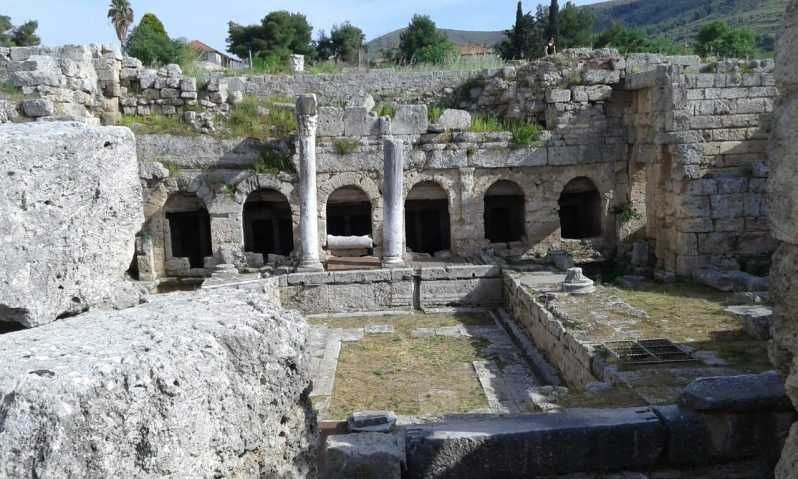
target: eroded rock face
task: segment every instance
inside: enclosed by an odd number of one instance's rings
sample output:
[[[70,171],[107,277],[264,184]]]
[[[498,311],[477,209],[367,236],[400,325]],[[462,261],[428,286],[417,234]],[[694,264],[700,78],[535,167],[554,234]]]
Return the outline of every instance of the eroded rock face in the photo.
[[[798,203],[798,191],[795,186],[798,175],[798,137],[794,134],[798,124],[798,50],[798,0],[789,0],[785,17],[785,31],[779,42],[776,66],[776,75],[779,89],[782,96],[775,113],[775,122],[771,139],[769,163],[770,171],[768,190],[770,225],[773,236],[781,242],[773,258],[770,276],[770,298],[774,305],[774,337],[771,347],[771,358],[786,379],[786,393],[798,407],[798,278]],[[775,473],[777,478],[798,478],[798,422],[792,428]]]
[[[140,294],[124,277],[133,257],[135,235],[143,224],[142,196],[133,134],[127,128],[107,127],[89,127],[82,123],[41,123],[7,124],[0,127],[0,266],[0,321],[15,321],[32,328],[47,323],[62,315],[74,314],[99,305],[125,307],[138,303]]]
[[[227,290],[213,292],[179,293],[155,297],[150,303],[122,311],[95,311],[38,328],[0,335],[0,477],[28,478],[79,477],[251,477],[288,478],[313,476],[317,428],[308,397],[310,382],[306,345],[308,326],[297,313],[287,313],[270,304],[263,293]]]

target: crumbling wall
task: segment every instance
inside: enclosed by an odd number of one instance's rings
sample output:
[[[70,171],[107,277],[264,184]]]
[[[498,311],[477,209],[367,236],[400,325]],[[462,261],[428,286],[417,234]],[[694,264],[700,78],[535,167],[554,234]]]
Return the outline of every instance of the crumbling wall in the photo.
[[[0,478],[60,477],[265,477],[286,478],[314,476],[317,423],[309,398],[310,382],[307,323],[296,313],[281,312],[262,292],[224,288],[216,291],[164,295],[153,298],[148,304],[118,312],[93,312],[38,328],[0,336],[0,415],[3,419],[0,437]]]
[[[798,123],[798,1],[792,0],[787,5],[785,20],[785,31],[779,42],[776,63],[776,78],[781,94],[776,111],[770,149],[770,176],[768,182],[768,199],[771,234],[780,243],[773,257],[773,264],[770,275],[770,298],[773,302],[775,315],[774,338],[771,345],[771,358],[786,379],[786,390],[794,404],[798,404],[798,313],[798,217],[798,139],[795,134]],[[798,423],[794,423],[776,470],[776,478],[785,479],[798,476]]]
[[[657,260],[656,269],[688,277],[703,268],[740,269],[756,274],[766,272],[774,245],[769,238],[766,220],[765,186],[768,174],[766,150],[774,99],[777,95],[770,61],[745,63],[730,63],[686,69],[670,65],[662,65],[650,71],[627,75],[625,87],[634,92],[633,104],[628,116],[630,136],[630,205],[647,220],[637,221],[629,234],[636,239],[647,238]]]
[[[124,277],[134,257],[134,239],[143,224],[142,197],[133,135],[128,129],[115,127],[92,127],[77,123],[44,122],[0,125],[0,211],[3,217],[0,227],[0,321],[13,321],[30,328],[54,321],[59,317],[74,314],[96,306],[128,307],[139,302],[140,292]]]

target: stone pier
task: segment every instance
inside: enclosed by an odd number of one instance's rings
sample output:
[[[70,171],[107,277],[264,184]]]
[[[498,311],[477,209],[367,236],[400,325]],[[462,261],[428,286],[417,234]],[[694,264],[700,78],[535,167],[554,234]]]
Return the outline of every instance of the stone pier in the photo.
[[[403,265],[404,239],[404,203],[403,199],[404,167],[404,146],[401,141],[389,138],[384,141],[384,203],[385,219],[383,236],[384,240],[383,255],[383,264],[388,267],[394,267]]]
[[[309,95],[302,95],[297,98],[296,109],[298,124],[299,148],[299,182],[300,204],[300,230],[302,254],[298,270],[303,271],[317,271],[324,270],[319,258],[317,190],[316,143],[316,135],[318,120],[318,109],[317,98],[313,93]]]

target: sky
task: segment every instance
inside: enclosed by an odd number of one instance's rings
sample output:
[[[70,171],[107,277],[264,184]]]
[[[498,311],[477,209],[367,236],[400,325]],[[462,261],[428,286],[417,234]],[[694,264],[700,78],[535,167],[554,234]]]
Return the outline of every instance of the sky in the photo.
[[[320,30],[329,31],[333,25],[349,21],[363,30],[368,40],[406,26],[414,13],[430,15],[440,28],[489,31],[507,29],[515,20],[516,0],[193,0],[130,0],[136,16],[136,23],[144,13],[155,13],[162,21],[171,37],[200,40],[221,51],[226,50],[227,23],[231,20],[240,24],[257,24],[269,11],[286,10],[305,14],[315,30],[314,39]],[[109,44],[118,42],[114,31],[106,17],[109,0],[0,0],[0,15],[10,16],[15,26],[31,19],[39,21],[39,34],[44,45],[51,46],[67,44]],[[534,10],[541,0],[525,0],[524,10]],[[595,3],[599,0],[577,0],[577,4]]]

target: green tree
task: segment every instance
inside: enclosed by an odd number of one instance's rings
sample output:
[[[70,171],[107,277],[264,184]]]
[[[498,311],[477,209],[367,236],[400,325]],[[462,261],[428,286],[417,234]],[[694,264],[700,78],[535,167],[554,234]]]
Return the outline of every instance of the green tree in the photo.
[[[321,61],[326,61],[334,58],[336,54],[335,49],[332,38],[326,34],[327,33],[323,30],[319,33],[319,38],[316,43],[316,58]]]
[[[614,24],[612,27],[598,35],[595,39],[594,44],[595,48],[600,48],[609,47],[617,49],[621,54],[636,53],[652,53],[675,54],[682,53],[679,47],[670,40],[662,37],[651,37],[640,30],[636,29],[628,29],[619,24]]]
[[[543,10],[539,5],[536,17],[529,13],[524,13],[522,3],[519,1],[517,5],[516,16],[516,21],[512,29],[505,31],[506,38],[498,46],[499,54],[506,60],[532,58],[539,56],[539,51],[543,48],[541,43],[543,39],[541,18],[543,14]]]
[[[748,29],[731,27],[724,21],[714,21],[703,26],[698,33],[695,49],[698,54],[705,57],[712,56],[717,56],[727,58],[741,58],[753,56],[755,44],[755,35]]]
[[[242,58],[247,58],[251,52],[253,56],[264,58],[278,58],[284,61],[290,54],[301,54],[312,58],[314,47],[312,40],[312,27],[303,14],[284,11],[276,11],[270,13],[263,18],[260,25],[243,26],[230,22],[227,41],[228,51]]]
[[[359,54],[365,40],[365,36],[360,28],[352,25],[348,22],[338,26],[334,26],[331,32],[330,39],[332,43],[333,52],[336,57],[348,63],[353,64],[358,62]]]
[[[557,38],[557,44],[558,50],[567,48],[588,47],[592,46],[593,34],[593,27],[595,20],[593,13],[588,8],[579,8],[574,2],[568,1],[564,9],[559,12],[559,35]]]
[[[457,55],[457,50],[453,43],[441,32],[437,29],[436,25],[429,16],[414,15],[409,25],[400,35],[399,52],[399,60],[404,63],[429,63],[438,64],[446,62]]]
[[[0,15],[0,46],[6,47],[23,46],[35,46],[40,44],[40,39],[36,33],[38,26],[38,22],[34,21],[29,21],[15,28],[9,16]]]
[[[180,42],[169,37],[163,24],[153,13],[144,15],[138,25],[132,31],[127,41],[127,53],[140,60],[147,65],[162,65],[172,63],[179,63],[184,59],[186,47]]]
[[[112,0],[108,11],[107,16],[111,21],[121,45],[122,51],[125,52],[126,48],[126,42],[130,26],[134,23],[134,12],[128,0]]]
[[[547,29],[546,34],[546,41],[548,42],[549,39],[554,39],[556,42],[559,38],[560,33],[559,22],[559,5],[558,0],[552,0],[549,9],[549,20]]]

